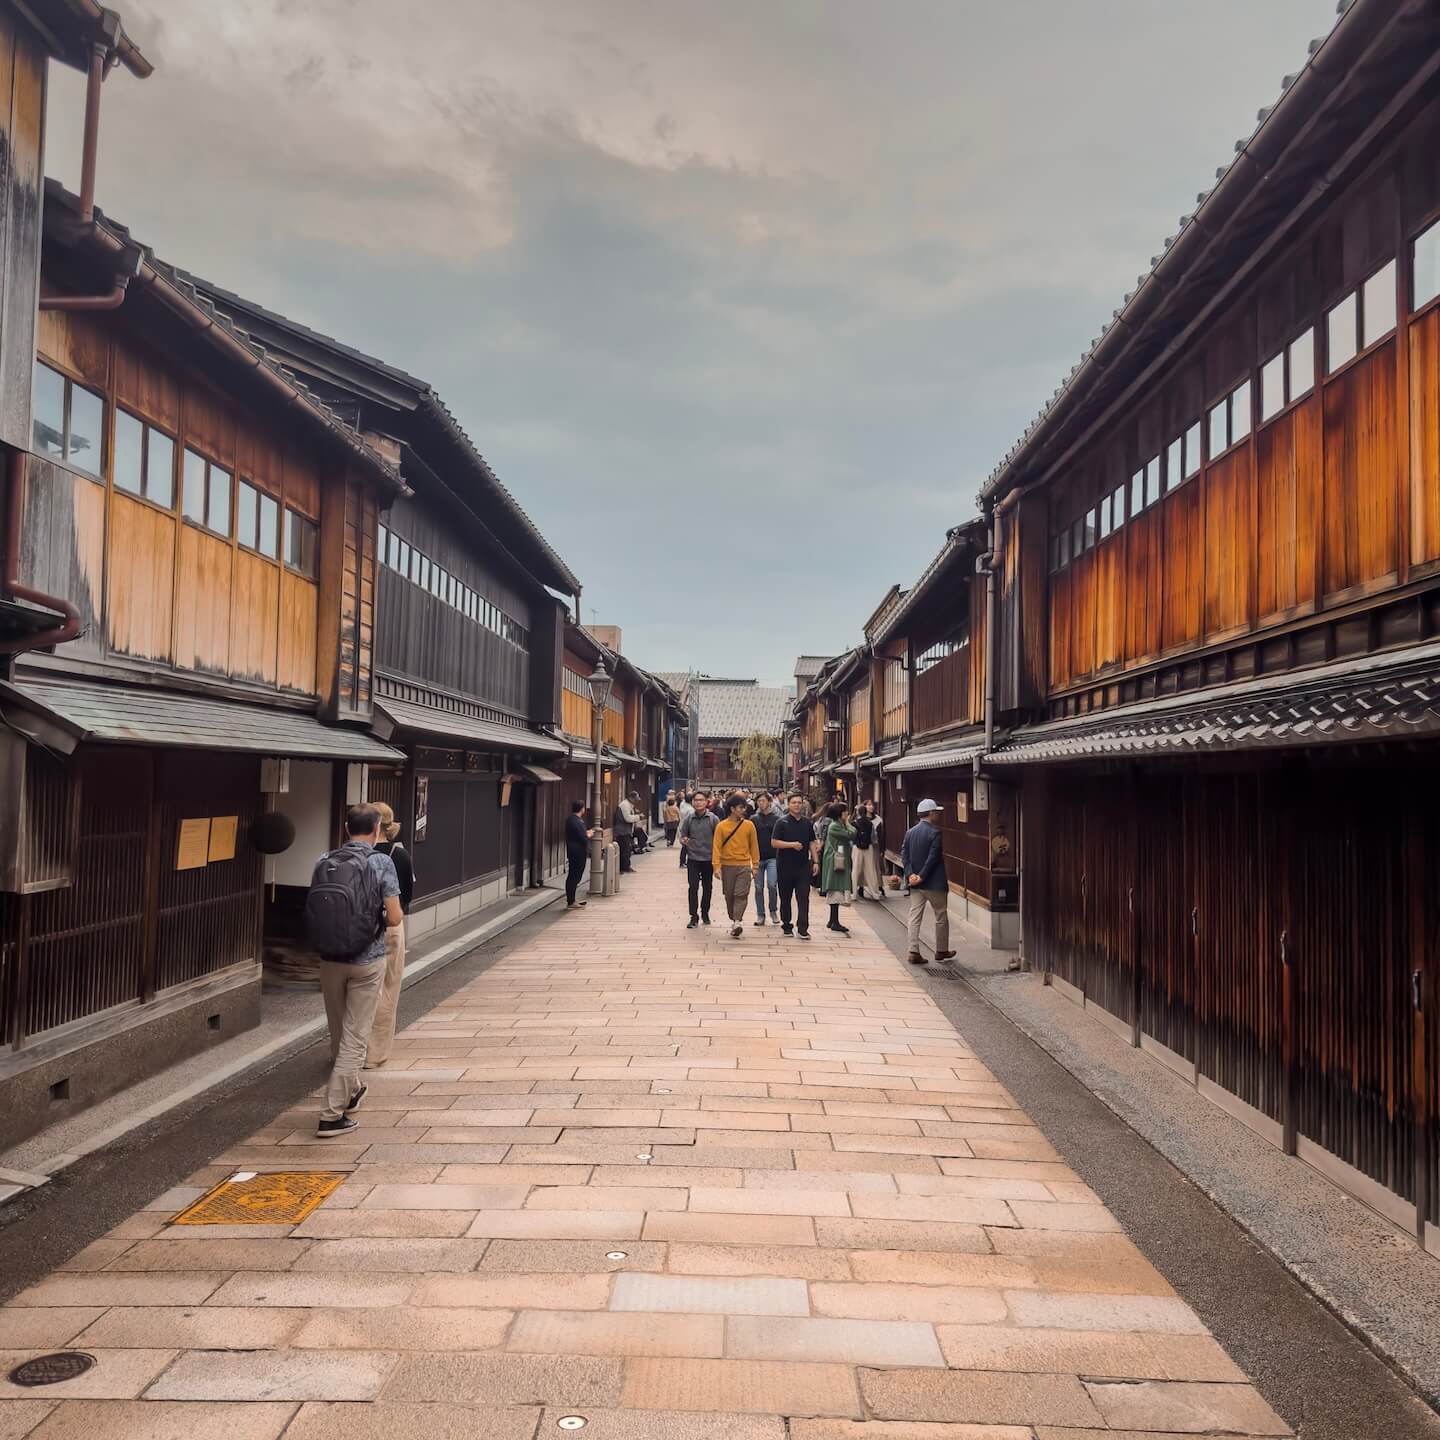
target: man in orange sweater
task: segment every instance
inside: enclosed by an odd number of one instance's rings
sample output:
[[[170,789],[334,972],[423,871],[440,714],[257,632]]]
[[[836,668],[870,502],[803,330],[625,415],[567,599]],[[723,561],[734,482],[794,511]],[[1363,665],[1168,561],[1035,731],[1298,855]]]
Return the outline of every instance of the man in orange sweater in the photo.
[[[760,865],[759,843],[755,825],[747,817],[748,804],[743,796],[737,793],[727,798],[727,817],[716,826],[713,843],[713,866],[721,877],[722,892],[732,924],[731,935],[736,939],[743,937],[744,923],[753,876],[758,873]]]

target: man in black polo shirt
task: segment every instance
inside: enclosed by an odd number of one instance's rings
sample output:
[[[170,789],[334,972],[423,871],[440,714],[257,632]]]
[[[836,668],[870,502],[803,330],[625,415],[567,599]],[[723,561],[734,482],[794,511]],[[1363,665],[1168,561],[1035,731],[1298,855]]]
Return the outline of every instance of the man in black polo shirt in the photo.
[[[819,846],[813,822],[803,816],[803,798],[797,793],[790,796],[787,803],[787,814],[776,823],[771,840],[776,860],[781,924],[784,935],[795,933],[803,940],[809,940],[809,900],[811,877],[819,870]],[[792,929],[792,896],[795,925]]]

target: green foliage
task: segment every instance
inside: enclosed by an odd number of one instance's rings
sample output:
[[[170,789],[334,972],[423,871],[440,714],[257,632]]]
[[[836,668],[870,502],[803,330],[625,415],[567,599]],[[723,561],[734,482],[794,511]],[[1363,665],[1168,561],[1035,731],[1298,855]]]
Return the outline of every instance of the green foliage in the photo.
[[[736,754],[738,768],[747,783],[764,784],[774,783],[780,775],[782,760],[780,748],[776,738],[756,731],[743,739],[737,747]]]

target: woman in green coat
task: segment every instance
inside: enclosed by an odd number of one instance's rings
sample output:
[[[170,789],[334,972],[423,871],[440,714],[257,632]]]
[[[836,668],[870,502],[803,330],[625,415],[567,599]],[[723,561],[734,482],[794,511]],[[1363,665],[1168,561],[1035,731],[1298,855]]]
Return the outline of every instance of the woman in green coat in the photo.
[[[830,919],[826,928],[848,935],[850,930],[839,922],[839,908],[842,903],[848,904],[854,883],[854,850],[855,829],[851,825],[849,808],[842,802],[837,802],[828,807],[827,814],[831,821],[826,830],[821,862],[820,891],[830,905]]]

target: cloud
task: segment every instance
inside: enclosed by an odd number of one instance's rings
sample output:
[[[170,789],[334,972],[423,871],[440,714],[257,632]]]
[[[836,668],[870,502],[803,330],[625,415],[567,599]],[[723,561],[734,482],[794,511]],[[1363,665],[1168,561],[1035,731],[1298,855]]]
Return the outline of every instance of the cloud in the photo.
[[[909,583],[972,506],[978,485],[1076,359],[1315,34],[1329,26],[1333,0],[1215,0],[1203,7],[1142,0],[1013,0],[1001,5],[952,0],[442,0],[404,6],[376,0],[125,0],[125,22],[158,63],[147,83],[117,73],[107,84],[98,199],[164,256],[430,379],[584,583],[587,597],[646,665],[783,676],[794,653],[844,648],[890,582]],[[74,179],[80,111],[79,79],[65,73],[52,86],[52,171]]]

